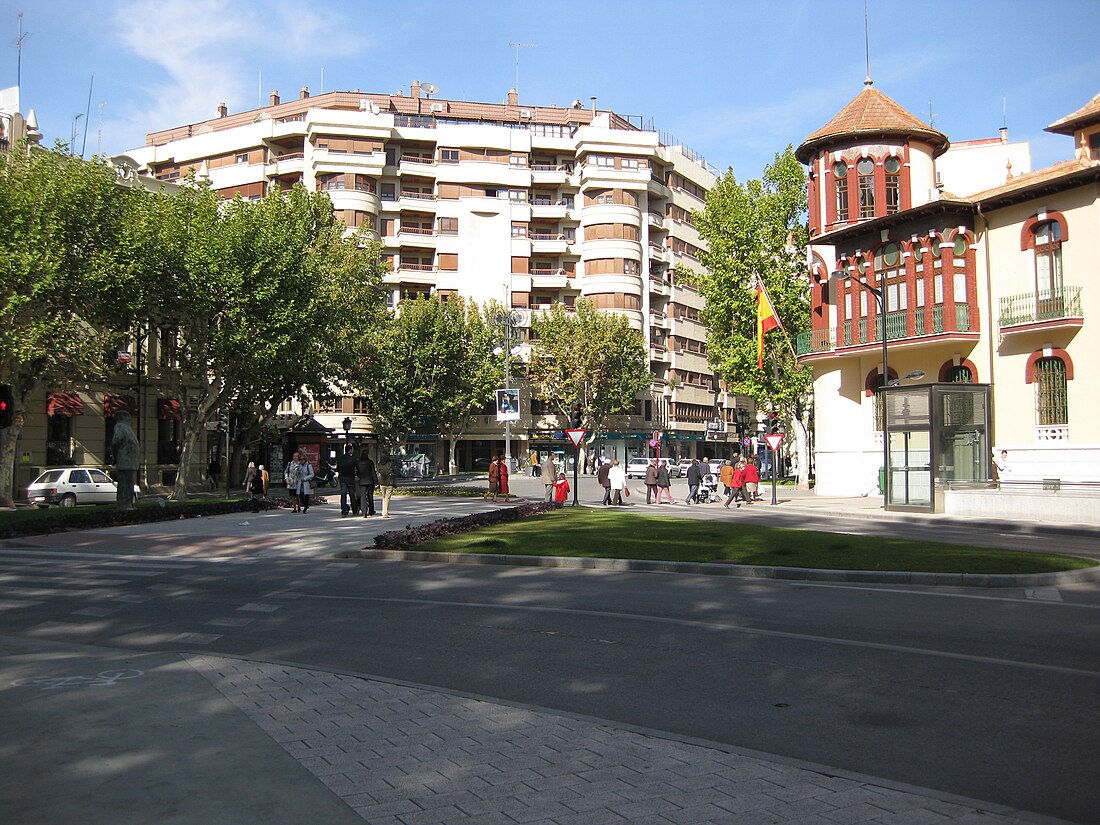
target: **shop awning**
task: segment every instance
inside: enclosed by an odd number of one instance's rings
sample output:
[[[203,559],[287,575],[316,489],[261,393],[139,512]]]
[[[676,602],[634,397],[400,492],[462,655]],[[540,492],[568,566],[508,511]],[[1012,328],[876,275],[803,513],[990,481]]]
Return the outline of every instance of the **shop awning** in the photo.
[[[171,420],[182,421],[182,410],[180,402],[175,399],[158,399],[157,404],[158,420]]]
[[[137,415],[137,407],[133,397],[104,396],[104,414],[108,417],[112,417],[123,411],[129,412],[132,416]]]
[[[47,407],[47,415],[57,415],[70,416],[83,415],[85,411],[85,405],[81,398],[76,393],[52,392],[48,394]]]

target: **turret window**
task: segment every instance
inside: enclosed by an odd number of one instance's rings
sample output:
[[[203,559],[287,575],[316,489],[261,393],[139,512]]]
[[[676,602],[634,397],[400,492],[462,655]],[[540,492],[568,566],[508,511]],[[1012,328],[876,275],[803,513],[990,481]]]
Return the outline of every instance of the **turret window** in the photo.
[[[896,157],[891,156],[884,161],[886,210],[886,214],[893,214],[898,212],[900,207],[900,179],[901,161]]]
[[[869,158],[861,158],[857,164],[859,195],[859,218],[875,218],[874,161]]]
[[[836,179],[837,221],[842,222],[849,220],[849,200],[847,174],[847,165],[842,161],[834,164],[833,171]]]

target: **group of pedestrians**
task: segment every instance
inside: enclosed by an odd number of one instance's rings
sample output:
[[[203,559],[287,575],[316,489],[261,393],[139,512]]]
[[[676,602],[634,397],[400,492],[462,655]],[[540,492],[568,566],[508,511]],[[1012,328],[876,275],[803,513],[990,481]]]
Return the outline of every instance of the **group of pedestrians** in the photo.
[[[361,448],[357,458],[351,445],[346,445],[343,453],[337,461],[337,471],[339,479],[341,513],[343,517],[361,512],[364,517],[376,516],[375,495],[376,488],[382,501],[382,518],[389,518],[389,508],[395,482],[396,469],[391,456],[385,454],[376,465],[365,447]],[[308,513],[314,488],[315,471],[310,461],[298,451],[295,451],[285,469],[285,478],[293,513]]]
[[[726,509],[737,499],[737,508],[743,503],[750,504],[757,499],[759,480],[758,460],[753,457],[743,457],[736,462],[724,460],[719,479],[724,488]],[[598,482],[604,490],[602,504],[606,506],[623,506],[631,494],[625,470],[617,459],[600,463],[596,474]],[[677,504],[671,492],[671,480],[667,464],[655,458],[650,460],[645,472],[646,504]],[[711,473],[711,468],[708,459],[696,460],[692,461],[687,473],[688,493],[685,501],[690,502],[696,501],[700,488]],[[550,486],[547,486],[546,500],[550,500]]]
[[[742,503],[748,505],[753,503],[758,498],[759,478],[758,458],[752,457],[739,459],[736,463],[727,460],[723,465],[720,475],[720,482],[725,486],[726,498],[723,505],[727,510],[732,502],[737,501],[736,507],[740,508]]]

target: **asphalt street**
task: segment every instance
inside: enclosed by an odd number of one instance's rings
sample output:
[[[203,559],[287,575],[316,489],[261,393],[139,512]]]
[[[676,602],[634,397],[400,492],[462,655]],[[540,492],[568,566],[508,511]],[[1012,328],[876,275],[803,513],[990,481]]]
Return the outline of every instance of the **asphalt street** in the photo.
[[[284,664],[426,686],[744,749],[1084,823],[1097,822],[1100,733],[1095,698],[1100,678],[1100,588],[1092,583],[998,590],[737,580],[717,577],[334,560],[333,552],[364,546],[375,531],[493,507],[476,500],[400,498],[391,520],[342,518],[332,503],[303,515],[274,511],[9,541],[0,548],[0,634],[11,666],[28,645],[75,645],[137,658],[189,653]],[[670,513],[727,520],[784,518],[842,529],[894,529],[913,534],[915,525],[886,521],[869,509],[839,517],[807,508],[784,515],[781,507],[746,511],[676,507]],[[19,661],[19,674],[6,682],[46,677],[47,653]],[[990,540],[989,530],[959,522],[948,527],[963,541]],[[1017,529],[1010,536],[1034,548],[1049,548],[1050,540]],[[1089,544],[1088,535],[1068,535],[1058,542]],[[926,528],[943,540],[946,526],[928,522]]]

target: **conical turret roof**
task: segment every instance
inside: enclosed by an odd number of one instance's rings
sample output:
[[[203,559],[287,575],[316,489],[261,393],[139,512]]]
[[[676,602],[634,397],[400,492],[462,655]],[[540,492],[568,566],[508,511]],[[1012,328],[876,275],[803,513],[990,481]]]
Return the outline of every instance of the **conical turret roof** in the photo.
[[[932,145],[935,157],[944,153],[950,145],[948,137],[917,118],[890,97],[872,87],[869,81],[863,90],[822,127],[810,135],[796,151],[796,156],[804,163],[809,163],[815,153],[821,148],[843,140],[847,142],[854,138],[893,137],[916,137]]]

